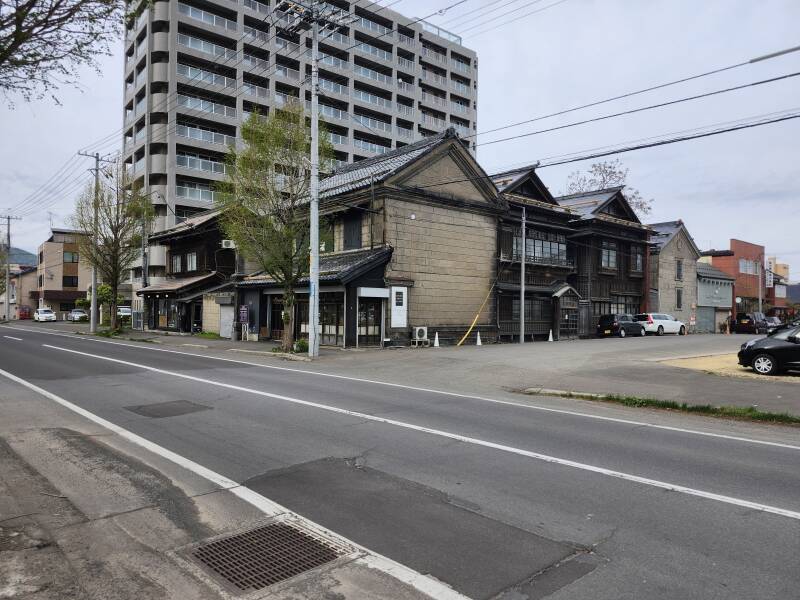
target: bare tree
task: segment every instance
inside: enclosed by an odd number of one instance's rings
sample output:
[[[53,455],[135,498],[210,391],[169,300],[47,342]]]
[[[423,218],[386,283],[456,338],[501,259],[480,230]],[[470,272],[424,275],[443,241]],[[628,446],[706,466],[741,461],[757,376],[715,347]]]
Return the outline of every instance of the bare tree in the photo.
[[[122,162],[118,161],[102,171],[100,187],[96,191],[94,185],[88,186],[77,200],[75,212],[70,219],[74,228],[88,235],[78,236],[79,251],[84,261],[96,267],[99,280],[111,287],[110,317],[112,329],[117,329],[117,301],[120,286],[135,259],[140,253],[143,226],[153,219],[153,208],[147,197],[141,193],[140,188],[132,183]]]
[[[0,294],[5,293],[6,289],[6,262],[7,252],[6,247],[4,243],[0,243]],[[7,297],[6,301],[10,300]]]
[[[587,172],[575,171],[568,176],[566,194],[572,194],[605,189],[618,186],[625,186],[624,192],[626,198],[633,209],[642,216],[651,213],[653,199],[645,199],[638,190],[627,185],[629,169],[624,166],[620,159],[611,160],[593,163]]]
[[[126,4],[121,0],[0,0],[0,89],[11,106],[11,95],[18,94],[27,101],[41,98],[60,85],[76,85],[79,68],[88,66],[98,70],[97,57],[110,54],[109,44],[118,38],[124,27]]]
[[[222,224],[228,238],[234,240],[240,252],[251,259],[283,289],[283,313],[284,329],[282,347],[284,351],[292,351],[294,344],[294,319],[295,291],[301,278],[309,272],[309,236],[308,205],[310,182],[310,129],[301,104],[293,103],[264,117],[255,113],[243,124],[241,133],[245,146],[239,151],[231,148],[226,164],[227,180],[220,188],[217,203],[222,209]],[[320,156],[323,163],[334,155],[324,129],[320,135]]]

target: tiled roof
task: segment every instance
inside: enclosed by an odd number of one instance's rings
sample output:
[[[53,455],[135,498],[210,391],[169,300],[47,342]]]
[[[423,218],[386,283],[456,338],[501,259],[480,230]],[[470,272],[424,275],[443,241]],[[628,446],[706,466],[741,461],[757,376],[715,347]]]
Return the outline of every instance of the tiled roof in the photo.
[[[324,254],[320,254],[320,282],[334,282],[338,281],[345,282],[353,275],[371,266],[376,266],[389,259],[393,250],[389,247],[377,247],[379,248],[353,250]],[[239,284],[243,286],[260,285],[276,285],[275,279],[265,273],[244,278]],[[302,277],[299,283],[308,284],[309,277]]]
[[[650,243],[659,250],[666,246],[680,230],[683,223],[679,220],[677,221],[673,221],[651,224],[647,225],[653,230],[653,234],[651,234]]]
[[[593,216],[599,209],[616,195],[625,186],[616,186],[616,187],[562,196],[555,198],[556,202],[561,206],[569,209],[585,218]]]
[[[169,228],[150,235],[150,239],[156,239],[168,237],[185,232],[189,231],[216,218],[220,213],[222,209],[210,209],[194,215],[175,225]]]
[[[320,199],[351,191],[382,181],[443,142],[449,139],[457,139],[454,129],[450,128],[442,132],[378,156],[362,160],[338,169],[330,176],[320,182]]]
[[[219,280],[219,276],[216,272],[212,272],[192,277],[178,278],[170,278],[160,282],[141,289],[136,293],[139,295],[146,293],[176,293],[208,280],[210,282]]]
[[[697,276],[701,277],[734,281],[736,279],[728,274],[708,264],[701,262],[697,262]]]
[[[531,170],[531,166],[518,169],[502,172],[490,176],[490,177],[500,192],[504,192],[514,184],[529,174]]]

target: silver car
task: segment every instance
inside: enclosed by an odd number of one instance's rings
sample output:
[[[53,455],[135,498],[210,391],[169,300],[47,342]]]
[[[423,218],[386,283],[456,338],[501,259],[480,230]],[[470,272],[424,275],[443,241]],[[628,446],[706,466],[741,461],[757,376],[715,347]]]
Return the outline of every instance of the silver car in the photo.
[[[646,332],[660,336],[669,333],[681,335],[686,335],[687,331],[685,324],[669,314],[659,313],[643,313],[635,315],[634,320],[641,323],[644,327]]]

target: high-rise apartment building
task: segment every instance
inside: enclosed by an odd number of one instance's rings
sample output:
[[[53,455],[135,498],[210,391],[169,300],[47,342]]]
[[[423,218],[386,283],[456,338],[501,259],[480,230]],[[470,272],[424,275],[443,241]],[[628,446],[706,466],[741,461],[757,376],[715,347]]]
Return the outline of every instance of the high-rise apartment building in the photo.
[[[241,122],[257,109],[262,115],[290,101],[303,101],[310,110],[310,32],[290,33],[291,18],[277,9],[276,0],[157,0],[149,4],[128,27],[125,40],[124,157],[132,177],[143,184],[156,206],[156,232],[212,205],[215,183],[225,178],[224,156],[229,145],[237,143]],[[476,132],[477,54],[463,46],[459,37],[427,23],[406,17],[372,2],[333,0],[316,3],[345,24],[335,30],[320,33],[320,114],[326,122],[338,163],[348,163],[389,151],[452,126],[463,136]],[[169,272],[165,249],[156,245],[149,250],[148,284],[156,283]],[[139,264],[133,273],[134,283],[142,276]]]

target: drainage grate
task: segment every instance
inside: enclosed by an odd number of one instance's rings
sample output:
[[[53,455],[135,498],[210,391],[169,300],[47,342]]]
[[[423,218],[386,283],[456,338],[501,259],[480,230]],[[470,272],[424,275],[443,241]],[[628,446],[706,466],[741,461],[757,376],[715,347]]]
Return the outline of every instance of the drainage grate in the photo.
[[[297,528],[284,523],[274,523],[205,544],[192,551],[193,557],[239,590],[258,590],[287,579],[332,561],[340,556],[340,552]]]

